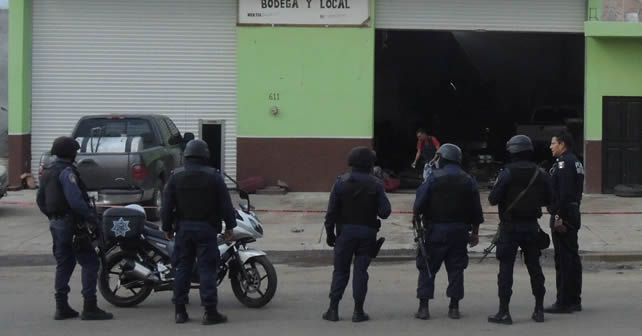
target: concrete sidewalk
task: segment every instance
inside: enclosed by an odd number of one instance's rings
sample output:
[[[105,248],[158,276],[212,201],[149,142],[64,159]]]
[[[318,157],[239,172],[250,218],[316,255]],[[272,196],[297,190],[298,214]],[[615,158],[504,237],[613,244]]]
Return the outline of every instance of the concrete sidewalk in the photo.
[[[328,193],[291,193],[281,196],[251,195],[252,204],[264,225],[265,236],[253,245],[258,248],[268,251],[309,251],[324,251],[329,252],[330,248],[325,245],[325,234],[322,235],[322,226],[328,199]],[[580,248],[584,256],[607,257],[641,260],[642,256],[642,198],[621,198],[610,195],[585,195],[581,210],[583,214],[580,235]],[[0,256],[21,255],[43,255],[51,253],[51,239],[46,218],[37,209],[34,190],[23,190],[10,193],[0,201]],[[385,236],[384,254],[395,254],[409,256],[413,253],[414,247],[410,213],[414,199],[414,194],[393,193],[388,195],[392,204],[393,213],[388,219],[383,221],[380,235]],[[480,244],[470,250],[474,253],[480,253],[487,246],[497,227],[498,219],[496,207],[491,207],[487,201],[487,191],[482,196],[482,203],[485,214],[485,220],[480,229]],[[548,216],[544,216],[540,221],[541,227],[548,231]],[[239,198],[233,196],[235,204]]]

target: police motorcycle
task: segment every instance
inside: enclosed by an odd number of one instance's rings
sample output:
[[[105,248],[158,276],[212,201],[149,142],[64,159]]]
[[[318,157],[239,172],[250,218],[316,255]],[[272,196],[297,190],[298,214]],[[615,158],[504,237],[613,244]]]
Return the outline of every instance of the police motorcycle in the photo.
[[[144,209],[138,205],[129,205],[123,208],[111,208],[105,211],[102,216],[103,234],[103,251],[99,284],[99,291],[106,300],[117,307],[132,307],[144,301],[152,292],[173,290],[174,271],[171,261],[174,248],[174,240],[168,240],[158,226],[146,221]],[[246,247],[263,236],[262,224],[252,210],[248,193],[239,189],[240,198],[246,201],[239,203],[240,209],[235,209],[237,226],[234,228],[232,237],[227,243],[220,234],[217,241],[221,259],[219,263],[217,286],[221,284],[228,274],[234,295],[244,305],[250,308],[259,308],[268,304],[275,294],[277,286],[277,273],[264,251]],[[199,276],[196,267],[192,271],[192,288],[198,288]]]

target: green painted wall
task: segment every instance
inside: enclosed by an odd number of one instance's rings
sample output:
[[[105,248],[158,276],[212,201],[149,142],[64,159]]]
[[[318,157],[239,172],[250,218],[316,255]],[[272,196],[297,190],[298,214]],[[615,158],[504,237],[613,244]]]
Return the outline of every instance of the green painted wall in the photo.
[[[8,105],[9,111],[8,130],[9,134],[28,134],[31,130],[31,65],[32,55],[31,42],[32,30],[31,26],[32,20],[32,4],[31,0],[9,0],[9,9],[8,74]]]
[[[602,97],[607,96],[642,96],[642,38],[597,38],[587,37],[586,42],[586,103],[585,136],[586,140],[602,140]]]
[[[599,20],[601,19],[602,8],[603,4],[603,0],[588,0],[587,3],[587,19],[588,21]]]
[[[237,27],[238,57],[238,136],[250,136],[349,137],[373,137],[374,77],[374,23],[371,19],[370,27],[359,28],[349,27]],[[270,113],[274,105],[280,110],[276,116]]]

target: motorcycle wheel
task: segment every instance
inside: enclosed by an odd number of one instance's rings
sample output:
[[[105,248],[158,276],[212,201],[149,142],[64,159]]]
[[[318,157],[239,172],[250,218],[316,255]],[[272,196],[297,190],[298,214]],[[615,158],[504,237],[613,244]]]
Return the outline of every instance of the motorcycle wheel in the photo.
[[[231,286],[235,296],[242,304],[250,308],[259,308],[265,306],[273,297],[276,291],[277,285],[277,275],[273,266],[267,257],[263,256],[259,256],[250,259],[244,263],[244,267],[248,275],[248,279],[243,279],[243,275],[240,270],[236,270],[231,278]]]
[[[131,254],[121,251],[107,256],[105,263],[101,269],[99,280],[99,289],[104,299],[113,305],[119,307],[131,307],[137,305],[148,297],[153,289],[151,284],[136,280],[132,280],[128,282],[123,278],[122,271],[119,264],[121,260],[128,258],[132,258]],[[123,279],[126,282],[124,283],[134,285],[129,288],[123,287]]]

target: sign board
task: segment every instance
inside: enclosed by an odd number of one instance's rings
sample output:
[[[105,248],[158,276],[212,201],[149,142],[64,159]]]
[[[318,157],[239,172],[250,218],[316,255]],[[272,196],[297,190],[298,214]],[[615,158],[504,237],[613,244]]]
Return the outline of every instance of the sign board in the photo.
[[[238,25],[281,25],[344,26],[368,26],[370,17],[369,8],[369,0],[238,0]]]

